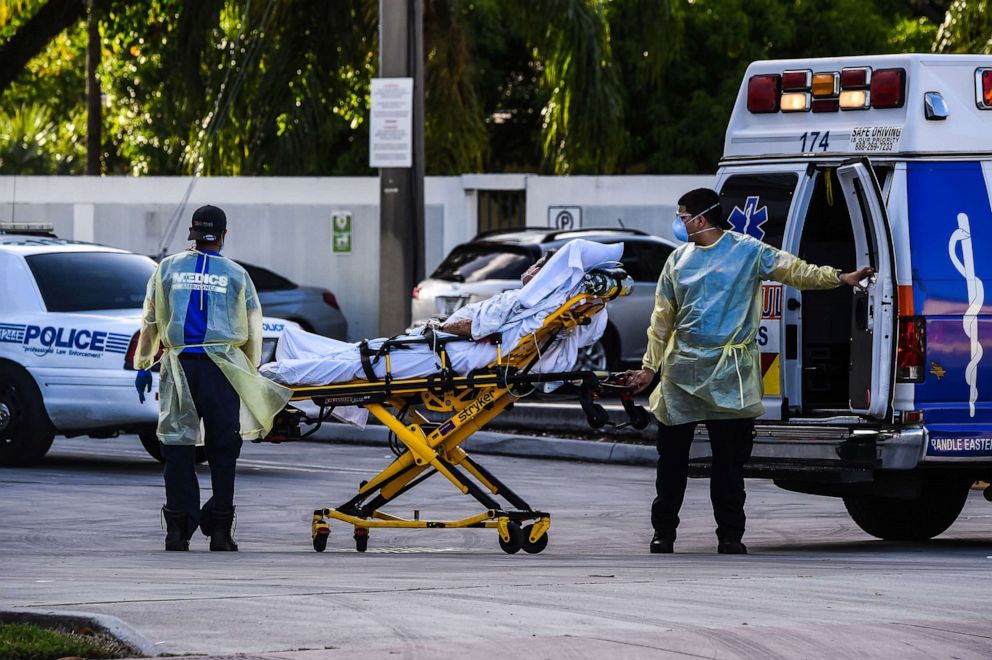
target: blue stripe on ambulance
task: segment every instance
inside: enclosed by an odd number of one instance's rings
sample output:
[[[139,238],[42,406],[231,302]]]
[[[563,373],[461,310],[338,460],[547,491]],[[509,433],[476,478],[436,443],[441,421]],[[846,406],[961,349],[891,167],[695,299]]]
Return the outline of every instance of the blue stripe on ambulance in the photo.
[[[915,313],[926,317],[927,360],[924,381],[915,387],[916,406],[924,411],[924,419],[929,432],[928,457],[992,457],[992,203],[989,186],[979,162],[910,162],[907,169],[914,308]]]

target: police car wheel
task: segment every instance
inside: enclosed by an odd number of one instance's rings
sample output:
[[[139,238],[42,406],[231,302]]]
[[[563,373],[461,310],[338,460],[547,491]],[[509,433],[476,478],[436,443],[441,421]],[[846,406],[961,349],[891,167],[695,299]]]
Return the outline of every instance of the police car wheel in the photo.
[[[40,392],[31,376],[21,368],[11,365],[0,365],[0,466],[18,466],[29,465],[39,462],[50,448],[54,438],[54,428],[47,414]]]
[[[919,496],[912,499],[887,498],[874,495],[849,496],[844,498],[845,505],[854,522],[867,533],[881,539],[893,541],[925,541],[939,535],[951,526],[962,510],[970,490],[970,482],[932,479],[924,482]]]
[[[138,436],[143,447],[150,456],[160,463],[164,463],[164,458],[162,454],[161,445],[154,429],[139,431]],[[204,447],[198,446],[195,451],[195,457],[196,463],[201,464],[207,461],[206,451]]]

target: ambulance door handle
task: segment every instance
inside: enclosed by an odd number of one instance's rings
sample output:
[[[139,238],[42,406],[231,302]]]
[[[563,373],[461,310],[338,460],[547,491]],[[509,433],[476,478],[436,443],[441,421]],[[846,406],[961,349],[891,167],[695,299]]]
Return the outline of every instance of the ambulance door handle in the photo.
[[[797,299],[790,298],[787,303],[787,309],[790,311],[795,311],[801,308],[801,302]]]

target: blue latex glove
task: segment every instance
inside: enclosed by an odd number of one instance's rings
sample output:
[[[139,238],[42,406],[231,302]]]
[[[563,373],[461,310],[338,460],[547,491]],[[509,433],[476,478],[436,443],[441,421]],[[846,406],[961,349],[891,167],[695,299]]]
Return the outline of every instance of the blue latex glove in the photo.
[[[137,391],[140,403],[145,403],[145,392],[150,393],[152,388],[152,375],[150,370],[139,370],[135,379],[135,387]]]

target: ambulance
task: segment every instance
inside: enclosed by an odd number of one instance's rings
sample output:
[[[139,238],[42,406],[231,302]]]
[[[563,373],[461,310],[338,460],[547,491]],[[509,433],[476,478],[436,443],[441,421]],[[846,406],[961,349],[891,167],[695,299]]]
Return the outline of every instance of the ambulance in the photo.
[[[133,364],[146,285],[156,263],[148,257],[109,247],[54,237],[48,225],[0,226],[0,466],[23,465],[37,462],[47,453],[56,435],[107,438],[126,432],[137,433],[141,443],[151,456],[161,461],[160,446],[155,433],[158,416],[158,373],[153,373],[153,390],[141,404],[134,385],[135,375]],[[290,322],[266,317],[263,321],[263,362],[271,359],[277,340]],[[197,460],[206,458],[200,449]]]
[[[766,283],[760,335],[766,414],[759,422],[749,476],[772,478],[780,487],[801,492],[842,497],[853,520],[866,532],[882,539],[923,540],[940,534],[955,522],[975,481],[992,479],[992,56],[896,55],[754,62],[749,66],[732,112],[716,185],[733,228],[818,265],[833,265],[846,272],[870,265],[877,273],[861,294],[846,286],[830,291],[802,292],[777,284]],[[704,442],[693,472],[704,475],[707,462]]]

